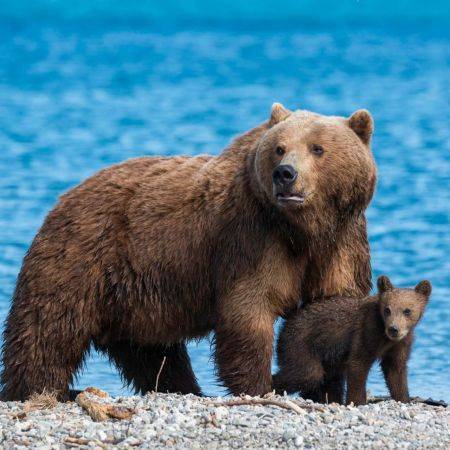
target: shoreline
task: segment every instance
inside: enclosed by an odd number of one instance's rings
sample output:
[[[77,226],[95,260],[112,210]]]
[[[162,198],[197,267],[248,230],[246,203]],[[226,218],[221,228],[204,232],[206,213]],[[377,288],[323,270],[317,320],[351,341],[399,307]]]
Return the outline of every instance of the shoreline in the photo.
[[[275,396],[261,398],[243,397],[199,397],[188,395],[149,393],[145,396],[111,397],[99,390],[93,388],[83,392],[74,402],[58,403],[50,395],[37,396],[29,402],[0,402],[0,446],[5,449],[27,447],[52,448],[175,448],[206,449],[210,450],[228,448],[343,448],[450,448],[450,408],[419,403],[402,404],[392,401],[382,401],[358,407],[333,404],[321,405],[295,398]]]

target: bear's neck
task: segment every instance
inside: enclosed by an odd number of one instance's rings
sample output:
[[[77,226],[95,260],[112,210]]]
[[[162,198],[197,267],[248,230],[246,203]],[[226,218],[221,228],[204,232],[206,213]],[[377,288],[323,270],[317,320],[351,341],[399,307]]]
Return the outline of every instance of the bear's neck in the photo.
[[[254,170],[254,160],[258,144],[262,136],[268,128],[267,122],[254,128],[243,135],[238,137],[224,150],[208,164],[208,177],[210,181],[209,192],[213,193],[211,199],[215,211],[220,211],[220,215],[214,214],[215,220],[219,221],[214,228],[220,231],[222,241],[227,235],[231,241],[246,240],[240,244],[243,252],[258,254],[275,239],[283,240],[291,251],[295,251],[306,248],[300,242],[299,234],[296,229],[259,189]],[[251,242],[251,248],[246,248]]]

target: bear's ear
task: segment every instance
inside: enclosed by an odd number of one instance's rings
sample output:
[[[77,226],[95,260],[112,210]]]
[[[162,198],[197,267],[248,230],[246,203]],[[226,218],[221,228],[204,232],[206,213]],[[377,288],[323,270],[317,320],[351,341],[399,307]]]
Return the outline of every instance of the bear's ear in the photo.
[[[369,145],[374,129],[374,123],[371,114],[366,109],[361,109],[352,114],[348,120],[348,125],[357,135],[365,145]]]
[[[387,276],[383,275],[378,278],[377,283],[378,291],[380,294],[385,292],[388,291],[392,291],[394,288],[390,280]]]
[[[427,280],[424,280],[422,281],[416,285],[415,290],[416,292],[425,296],[425,297],[429,297],[431,293],[432,289],[431,283]]]
[[[291,113],[291,111],[285,108],[282,104],[278,103],[273,103],[271,111],[271,116],[269,122],[269,126],[273,126],[282,121],[286,119]]]

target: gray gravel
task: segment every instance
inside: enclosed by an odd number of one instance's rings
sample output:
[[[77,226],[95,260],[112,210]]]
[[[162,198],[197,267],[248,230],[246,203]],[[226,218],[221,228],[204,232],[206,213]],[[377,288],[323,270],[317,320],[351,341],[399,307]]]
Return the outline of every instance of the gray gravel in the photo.
[[[154,448],[224,449],[231,448],[275,448],[282,447],[305,448],[400,448],[404,449],[441,448],[450,448],[450,409],[419,404],[402,404],[391,401],[356,408],[334,405],[321,406],[316,410],[311,410],[312,403],[301,413],[272,406],[249,405],[229,407],[212,405],[213,402],[227,402],[234,398],[200,398],[190,395],[186,396],[150,393],[143,397],[92,398],[99,402],[115,404],[132,408],[136,411],[131,420],[110,420],[95,423],[76,403],[59,404],[51,409],[34,411],[23,414],[24,404],[16,402],[0,403],[0,447],[5,449],[16,448],[127,448],[131,447]],[[272,397],[283,402],[283,397]],[[296,400],[301,405],[304,400]]]

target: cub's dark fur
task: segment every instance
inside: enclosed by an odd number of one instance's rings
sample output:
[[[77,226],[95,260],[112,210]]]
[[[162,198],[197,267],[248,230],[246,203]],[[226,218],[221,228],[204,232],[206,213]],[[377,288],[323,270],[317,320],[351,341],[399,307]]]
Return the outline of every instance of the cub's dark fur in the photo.
[[[369,371],[376,360],[380,360],[385,379],[393,400],[408,402],[407,365],[413,340],[413,331],[423,314],[431,293],[431,284],[427,281],[422,281],[413,289],[394,289],[388,277],[383,276],[378,279],[378,294],[364,299],[338,297],[333,300],[329,299],[312,303],[287,320],[282,330],[278,344],[278,362],[280,370],[274,377],[274,388],[279,392],[301,392],[302,396],[320,402],[343,402],[344,384],[347,379],[347,403],[366,404],[366,383]]]

